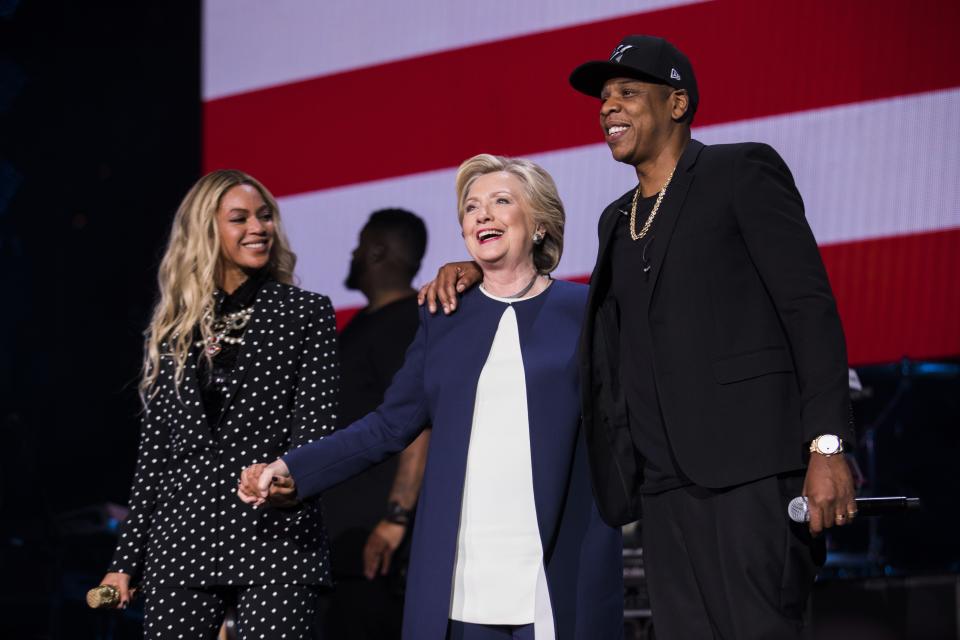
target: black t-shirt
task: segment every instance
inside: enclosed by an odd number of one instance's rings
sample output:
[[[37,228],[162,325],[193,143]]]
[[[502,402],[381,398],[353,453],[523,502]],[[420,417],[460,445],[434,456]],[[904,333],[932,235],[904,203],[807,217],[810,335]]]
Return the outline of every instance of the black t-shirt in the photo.
[[[395,373],[402,366],[406,350],[412,341],[419,325],[419,314],[416,296],[412,295],[371,312],[361,310],[339,335],[340,377],[340,394],[337,423],[338,428],[347,427],[378,407]],[[362,550],[369,533],[384,515],[397,468],[397,455],[325,492],[323,496],[325,523],[331,540],[332,568],[337,578],[362,576]],[[391,569],[402,569],[407,548],[405,542],[395,554]]]
[[[653,365],[652,340],[647,312],[648,305],[652,248],[663,211],[659,212],[647,236],[634,241],[630,234],[629,203],[626,215],[621,215],[618,220],[611,249],[611,293],[616,299],[619,312],[620,378],[628,409],[631,436],[644,461],[644,481],[640,491],[644,493],[656,493],[688,484],[677,468],[664,426],[657,394]],[[636,231],[640,231],[656,200],[655,196],[637,201]]]
[[[406,351],[416,333],[419,323],[419,313],[415,294],[370,312],[363,310],[358,312],[339,335],[340,375],[340,399],[338,411],[337,427],[341,428],[351,424],[379,406],[394,375],[403,363]]]

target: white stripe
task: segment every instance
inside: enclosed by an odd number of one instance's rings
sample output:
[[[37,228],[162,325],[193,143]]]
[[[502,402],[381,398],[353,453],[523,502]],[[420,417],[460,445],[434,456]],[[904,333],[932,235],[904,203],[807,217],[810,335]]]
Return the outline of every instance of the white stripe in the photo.
[[[771,143],[790,165],[806,204],[807,216],[820,245],[960,227],[960,145],[960,89],[956,89],[696,129],[693,136],[707,143],[758,141]],[[363,305],[363,297],[342,287],[358,232],[373,209],[398,205],[415,211],[426,220],[431,237],[418,281],[428,281],[443,262],[466,259],[456,215],[453,189],[455,168],[282,198],[281,209],[295,249],[300,257],[298,272],[304,287],[331,295],[336,306]],[[530,156],[555,177],[567,211],[564,255],[557,276],[587,275],[592,269],[597,248],[596,221],[604,206],[636,183],[631,167],[613,162],[604,144]]]
[[[960,226],[960,114],[960,89],[948,90],[708,127],[695,131],[694,135],[706,144],[751,140],[767,142],[780,152],[791,169],[805,204],[808,219],[820,245],[942,229]]]
[[[283,0],[271,3],[260,0],[205,0],[203,18],[203,94],[205,100],[410,57],[615,17],[692,3],[699,0],[561,0],[546,2],[516,2],[512,0],[487,0],[480,2],[437,0],[414,0],[379,2],[363,2],[356,0]],[[608,52],[597,51],[598,58]]]

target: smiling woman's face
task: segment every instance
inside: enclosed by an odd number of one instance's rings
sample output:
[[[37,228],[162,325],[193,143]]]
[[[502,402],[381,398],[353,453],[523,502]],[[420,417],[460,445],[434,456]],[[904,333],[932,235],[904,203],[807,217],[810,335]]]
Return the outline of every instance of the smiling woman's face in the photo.
[[[216,220],[220,241],[222,266],[226,273],[240,271],[248,273],[262,268],[268,264],[275,233],[274,215],[258,190],[250,184],[240,184],[229,189],[222,198],[216,216]]]
[[[511,173],[501,171],[482,175],[474,180],[467,193],[463,206],[461,225],[467,250],[482,268],[495,266],[509,268],[514,268],[533,262],[533,237],[535,226],[532,215],[528,212],[521,181]]]

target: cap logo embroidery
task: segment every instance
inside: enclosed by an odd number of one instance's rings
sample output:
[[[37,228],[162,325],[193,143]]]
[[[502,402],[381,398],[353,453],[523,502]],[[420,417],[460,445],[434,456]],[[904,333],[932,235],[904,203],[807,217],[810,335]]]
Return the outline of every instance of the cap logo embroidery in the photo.
[[[633,47],[633,45],[626,45],[622,44],[618,45],[610,57],[610,60],[619,63],[622,57],[625,52]]]
[[[681,77],[677,70],[675,68],[671,68],[670,77],[672,79],[679,81],[681,81]]]

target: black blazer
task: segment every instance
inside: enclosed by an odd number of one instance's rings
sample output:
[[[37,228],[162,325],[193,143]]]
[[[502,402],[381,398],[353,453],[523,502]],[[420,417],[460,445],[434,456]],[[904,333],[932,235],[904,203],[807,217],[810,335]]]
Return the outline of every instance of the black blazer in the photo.
[[[802,201],[787,165],[770,146],[754,143],[706,146],[692,139],[683,153],[661,207],[661,218],[653,231],[650,272],[635,277],[649,277],[651,293],[648,311],[654,356],[653,367],[664,424],[681,471],[695,484],[709,488],[721,488],[804,467],[806,443],[821,433],[833,433],[852,440],[845,341],[835,303],[814,237],[805,219]],[[619,376],[617,307],[611,297],[609,249],[618,217],[629,207],[632,190],[607,207],[599,220],[599,252],[593,273],[581,344],[582,402],[594,485],[602,515],[609,524],[623,524],[639,517],[642,462],[633,447]]]
[[[258,292],[219,423],[209,426],[202,405],[196,371],[197,347],[192,350],[179,395],[173,381],[173,358],[161,357],[157,392],[144,415],[128,518],[121,524],[120,537],[110,570],[127,573],[152,586],[196,586],[280,583],[329,584],[329,553],[318,501],[291,510],[253,509],[234,495],[241,470],[247,465],[270,460],[334,430],[338,375],[334,311],[328,298],[269,280]]]

